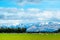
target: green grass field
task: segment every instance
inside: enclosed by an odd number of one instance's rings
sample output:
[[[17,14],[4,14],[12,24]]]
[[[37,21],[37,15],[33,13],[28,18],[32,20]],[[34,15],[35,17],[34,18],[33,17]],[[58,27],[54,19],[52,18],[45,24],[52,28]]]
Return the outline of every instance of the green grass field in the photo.
[[[46,34],[42,33],[0,33],[0,40],[60,40],[60,34],[58,33],[48,33],[50,34],[44,33]]]

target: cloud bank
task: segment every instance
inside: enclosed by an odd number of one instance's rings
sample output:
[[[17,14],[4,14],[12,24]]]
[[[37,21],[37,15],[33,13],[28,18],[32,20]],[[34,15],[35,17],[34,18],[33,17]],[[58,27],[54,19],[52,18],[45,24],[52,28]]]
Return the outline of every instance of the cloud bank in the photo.
[[[0,10],[0,20],[18,20],[18,21],[21,20],[23,20],[20,22],[35,22],[42,21],[40,22],[47,21],[53,21],[58,22],[59,21],[60,23],[60,11],[58,10],[43,10],[36,8],[30,8],[26,9],[20,8],[21,9],[15,8],[5,8],[1,7]],[[17,21],[15,22],[19,23]],[[4,21],[4,22],[5,22],[6,21]],[[8,23],[9,23],[9,22],[8,21]]]
[[[26,9],[20,8],[22,9],[14,8],[0,8],[0,19],[19,19],[17,20],[22,19],[32,19],[45,20],[49,20],[53,18],[59,19],[60,21],[60,11],[59,10],[53,11],[55,10],[44,10],[44,11],[37,8],[30,8]]]

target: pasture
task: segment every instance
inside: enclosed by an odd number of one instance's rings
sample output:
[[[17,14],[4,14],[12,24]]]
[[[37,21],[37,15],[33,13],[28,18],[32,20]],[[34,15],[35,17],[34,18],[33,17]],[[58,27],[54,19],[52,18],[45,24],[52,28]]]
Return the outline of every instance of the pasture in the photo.
[[[60,40],[60,33],[0,33],[0,40]]]

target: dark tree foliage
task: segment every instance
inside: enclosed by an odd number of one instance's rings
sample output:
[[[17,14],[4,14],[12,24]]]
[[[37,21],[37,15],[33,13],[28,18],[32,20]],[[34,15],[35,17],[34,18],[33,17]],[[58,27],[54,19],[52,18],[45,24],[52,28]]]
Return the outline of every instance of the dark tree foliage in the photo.
[[[58,29],[58,32],[60,32],[60,29]]]
[[[20,32],[25,33],[26,32],[26,28],[21,28]]]
[[[58,30],[54,31],[56,33],[60,33],[60,27]]]
[[[0,33],[25,33],[26,32],[26,28],[18,28],[20,27],[16,28],[5,28],[1,27],[0,29]]]

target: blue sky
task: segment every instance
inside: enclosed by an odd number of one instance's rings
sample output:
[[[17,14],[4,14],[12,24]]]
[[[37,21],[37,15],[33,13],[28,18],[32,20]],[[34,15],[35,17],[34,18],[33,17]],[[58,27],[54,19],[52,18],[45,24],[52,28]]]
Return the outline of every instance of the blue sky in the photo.
[[[56,10],[56,9],[60,9],[60,0],[40,0],[41,1],[37,0],[37,2],[35,0],[31,2],[27,0],[24,1],[24,0],[23,0],[20,2],[20,0],[2,0],[0,1],[0,7],[10,7],[11,8],[11,7],[22,8],[26,9],[26,8],[39,8],[39,9],[50,9],[51,8],[52,11],[53,9]],[[52,8],[54,8],[52,9]],[[26,2],[25,2],[26,1]],[[39,2],[38,1],[39,1]],[[38,3],[37,3],[38,2]],[[23,5],[23,6],[22,5]]]
[[[48,21],[59,21],[60,23],[60,0],[0,0],[0,19],[5,20],[20,20],[24,21],[24,20],[28,22],[31,21],[31,22],[38,21],[44,21],[42,20],[46,21],[50,20]]]

